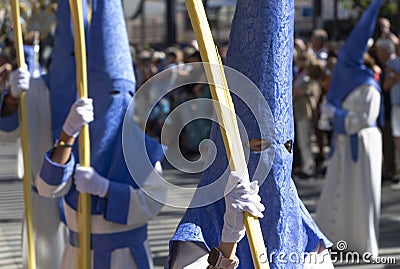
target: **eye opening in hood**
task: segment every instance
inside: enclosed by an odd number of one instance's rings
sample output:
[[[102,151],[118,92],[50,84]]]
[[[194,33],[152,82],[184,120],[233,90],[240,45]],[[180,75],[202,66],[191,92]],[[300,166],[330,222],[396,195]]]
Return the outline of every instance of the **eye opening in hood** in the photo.
[[[111,96],[116,95],[121,93],[121,92],[117,90],[113,90],[108,94]],[[128,93],[132,98],[134,95],[135,94],[131,91],[128,91]]]
[[[259,152],[263,151],[267,149],[271,146],[271,143],[264,139],[258,138],[253,138],[248,141],[246,145],[250,150],[251,151],[255,152]]]
[[[120,94],[120,91],[116,90],[112,90],[109,94],[111,96],[115,95]]]
[[[285,148],[286,148],[289,153],[292,153],[293,143],[293,141],[292,140],[288,140],[288,141],[284,143]]]

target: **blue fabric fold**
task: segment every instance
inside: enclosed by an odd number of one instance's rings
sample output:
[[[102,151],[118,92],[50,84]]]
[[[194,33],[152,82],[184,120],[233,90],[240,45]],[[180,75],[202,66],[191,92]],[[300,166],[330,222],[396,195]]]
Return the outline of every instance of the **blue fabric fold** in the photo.
[[[106,207],[104,216],[106,220],[122,224],[127,224],[127,220],[130,204],[130,189],[125,186],[127,185],[110,181],[109,192]]]
[[[350,140],[351,152],[352,160],[356,162],[358,159],[358,134],[354,134],[350,136]]]
[[[109,269],[111,264],[111,256],[113,250],[124,248],[129,248],[134,257],[137,268],[144,269],[151,269],[147,258],[147,254],[144,243],[147,239],[147,225],[143,226],[129,231],[107,234],[92,234],[90,242],[91,248],[94,252],[93,265],[93,269]],[[69,239],[71,246],[78,248],[79,246],[79,233],[70,230]]]
[[[11,132],[17,129],[18,127],[18,113],[16,112],[11,115],[8,116],[4,116],[0,117],[0,130],[6,132]],[[2,108],[0,105],[0,109]]]
[[[337,132],[339,134],[345,134],[347,133],[345,124],[345,120],[348,113],[348,111],[340,109],[336,109],[335,114],[333,120],[333,127],[336,133]]]
[[[14,131],[17,127],[18,129],[18,113],[16,112],[11,115],[7,116],[1,116],[0,119],[0,130],[2,131],[9,132]],[[2,111],[4,103],[5,103],[5,99],[9,92],[8,90],[7,90],[0,93],[0,115]]]

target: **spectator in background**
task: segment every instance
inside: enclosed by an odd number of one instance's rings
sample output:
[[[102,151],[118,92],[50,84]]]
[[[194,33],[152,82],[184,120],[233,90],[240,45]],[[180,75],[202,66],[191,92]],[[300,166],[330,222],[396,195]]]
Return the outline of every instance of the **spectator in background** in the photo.
[[[320,60],[324,68],[325,68],[328,56],[327,42],[328,40],[328,33],[323,29],[315,29],[312,33],[310,38],[310,42],[311,46],[310,48],[313,55],[319,60]],[[316,164],[318,167],[318,172],[323,172],[323,168],[321,166],[323,163],[324,158],[323,155],[323,144],[324,142],[323,135],[317,127],[317,120],[319,112],[319,105],[322,100],[318,96],[316,109],[314,115],[314,123],[313,127],[319,149],[319,153],[316,159]]]
[[[326,47],[325,46],[328,39],[328,34],[325,30],[321,29],[315,29],[314,31],[313,29],[310,39],[310,52],[317,57],[317,59],[321,60],[325,66],[328,56],[328,52]]]
[[[292,87],[294,88],[297,83],[300,83],[305,74],[305,68],[309,63],[311,55],[308,51],[303,51],[297,46],[295,41],[293,53],[293,78]],[[293,174],[297,175],[302,173],[301,164],[301,156],[299,148],[298,137],[296,134],[294,138],[293,149],[293,161],[292,168]],[[294,121],[295,130],[296,128],[296,121]]]
[[[391,94],[389,90],[385,90],[385,83],[388,69],[391,72],[388,68],[388,64],[396,58],[396,51],[395,46],[391,40],[385,39],[378,39],[375,44],[377,60],[380,65],[382,72],[380,79],[380,84],[382,89],[384,89],[383,93],[384,103],[384,118],[385,116],[384,126],[381,126],[382,130],[383,138],[383,153],[384,157],[383,164],[383,179],[392,181],[396,173],[395,151],[395,147],[392,132],[392,125],[391,120],[392,114],[391,109],[392,107]]]
[[[295,38],[294,41],[294,49],[298,52],[296,53],[300,53],[308,50],[307,45],[302,38]]]
[[[179,68],[177,68],[178,63],[181,61],[182,57],[181,52],[177,48],[173,47],[169,47],[164,50],[165,56],[165,60],[163,69],[157,74],[157,78],[149,80],[150,84],[148,99],[146,101],[148,106],[153,108],[148,119],[145,126],[146,133],[154,137],[160,138],[161,134],[161,129],[164,122],[170,111],[170,96],[167,92],[175,83],[179,75]]]
[[[327,59],[326,64],[324,71],[324,76],[322,80],[321,87],[321,93],[316,110],[317,118],[315,124],[314,129],[319,150],[316,159],[316,170],[317,174],[324,175],[326,171],[326,155],[324,151],[324,147],[331,144],[332,130],[330,124],[326,120],[321,118],[321,113],[320,108],[321,104],[326,103],[326,98],[331,80],[332,73],[333,69],[336,64],[337,60],[336,54],[331,51],[330,52]]]
[[[157,68],[154,66],[151,60],[151,52],[147,50],[144,50],[139,53],[137,61],[137,69],[135,69],[135,75],[137,79],[137,89],[144,83],[158,72]]]
[[[344,42],[329,40],[331,41],[327,42],[328,58],[331,56],[337,57],[338,52],[340,48],[343,43]]]
[[[296,129],[296,133],[298,145],[301,156],[301,169],[302,175],[308,177],[315,174],[315,161],[311,149],[311,137],[314,124],[316,117],[316,110],[321,91],[321,83],[324,76],[324,67],[320,60],[306,52],[302,54],[298,57],[298,65],[302,71],[293,84],[293,106]]]
[[[297,60],[298,56],[302,54],[303,52],[307,51],[307,46],[303,39],[301,38],[295,38],[294,41],[293,60],[293,78],[296,78],[299,72],[299,68],[297,64]]]
[[[392,31],[391,33],[391,24],[388,18],[381,17],[378,22],[380,33],[381,31],[380,38],[381,39],[389,40],[396,46],[398,46],[400,44],[399,39]]]
[[[333,69],[337,62],[337,58],[336,55],[332,54],[330,54],[327,59],[327,63],[325,71],[325,77],[323,82],[322,93],[323,96],[326,96],[328,92],[329,87],[331,80]]]
[[[155,68],[154,70],[157,73],[163,70],[164,69],[164,65],[166,58],[166,56],[164,52],[162,51],[154,51],[152,54],[152,63]]]
[[[369,53],[365,53],[364,58],[364,64],[373,71],[374,75],[374,79],[379,83],[380,81],[380,77],[382,72],[381,68],[377,65],[375,60]]]
[[[306,43],[302,37],[299,37],[294,39],[293,59],[293,66],[292,70],[293,76],[293,83],[294,85],[295,81],[299,79],[304,70],[303,66],[305,66],[305,63],[303,63],[301,58],[301,63],[299,63],[299,57],[307,52],[308,48]],[[300,151],[298,145],[297,136],[294,137],[293,150],[293,168],[292,170],[294,174],[297,174],[301,173],[301,158]],[[309,53],[306,55],[310,55]]]
[[[327,59],[327,62],[325,70],[325,75],[322,84],[321,91],[321,95],[319,104],[317,108],[318,119],[317,128],[315,128],[319,150],[319,154],[317,158],[317,172],[320,174],[325,174],[326,167],[325,163],[326,159],[324,151],[324,147],[326,144],[331,146],[332,130],[331,124],[324,119],[321,114],[320,107],[321,105],[326,103],[326,98],[331,80],[333,70],[337,62],[336,54],[330,53]]]
[[[400,57],[396,56],[392,53],[386,63],[385,77],[383,83],[383,91],[390,92],[391,110],[391,120],[392,134],[394,138],[396,153],[395,154],[398,158],[400,149]],[[400,183],[399,183],[395,185],[394,184],[394,188],[400,190]],[[393,48],[388,44],[385,45],[388,46],[389,50],[393,52]],[[382,40],[378,45],[385,46],[382,42],[387,42]]]

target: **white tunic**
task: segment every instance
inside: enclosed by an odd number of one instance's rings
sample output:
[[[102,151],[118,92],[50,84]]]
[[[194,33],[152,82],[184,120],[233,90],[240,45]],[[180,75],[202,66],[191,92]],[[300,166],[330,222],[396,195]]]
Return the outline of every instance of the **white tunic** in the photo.
[[[67,241],[67,232],[66,227],[60,220],[59,199],[41,197],[37,192],[32,191],[32,201],[30,201],[32,210],[32,221],[36,261],[36,268],[59,268],[63,251]],[[30,88],[26,96],[28,116],[30,155],[31,173],[30,177],[33,183],[34,175],[39,172],[41,167],[44,153],[52,148],[51,120],[50,113],[49,92],[42,78],[30,79]],[[22,246],[23,268],[28,268],[28,242],[25,222],[24,220]],[[1,134],[0,139],[7,138],[7,136]],[[18,135],[18,129],[11,134]]]
[[[323,189],[317,207],[317,217],[316,221],[321,230],[335,243],[341,240],[347,241],[347,250],[363,253],[369,251],[374,257],[378,255],[379,218],[380,213],[381,191],[382,138],[378,127],[368,127],[375,125],[380,111],[380,93],[372,86],[363,85],[353,90],[343,102],[342,109],[349,111],[345,118],[345,128],[348,135],[337,135],[334,146],[334,154],[330,160]],[[350,135],[358,133],[358,161],[353,161],[351,156]]]

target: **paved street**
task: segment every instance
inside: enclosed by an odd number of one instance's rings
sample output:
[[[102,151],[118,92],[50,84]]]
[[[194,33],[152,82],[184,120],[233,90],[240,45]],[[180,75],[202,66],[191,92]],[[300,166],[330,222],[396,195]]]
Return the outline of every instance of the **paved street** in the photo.
[[[0,144],[0,269],[12,269],[21,267],[21,222],[23,213],[22,182],[16,178],[15,159],[15,144]],[[397,258],[397,265],[337,265],[338,268],[349,268],[353,269],[364,268],[368,269],[389,268],[400,268],[400,192],[393,192],[388,185],[384,185],[382,196],[382,209],[380,239],[380,257],[387,258],[393,257]],[[184,210],[165,206],[159,216],[151,221],[149,227],[149,236],[151,247],[154,257],[154,262],[157,269],[161,268],[168,253],[168,241],[176,227],[180,219],[183,214]],[[316,179],[312,180],[296,180],[300,196],[311,213],[315,212],[316,201],[323,183],[323,179]],[[190,175],[184,174],[172,169],[166,169],[164,172],[165,177],[178,186],[195,187],[199,174]],[[174,195],[174,192],[170,192],[168,199],[179,201],[182,205],[190,201],[191,193],[184,195]]]

